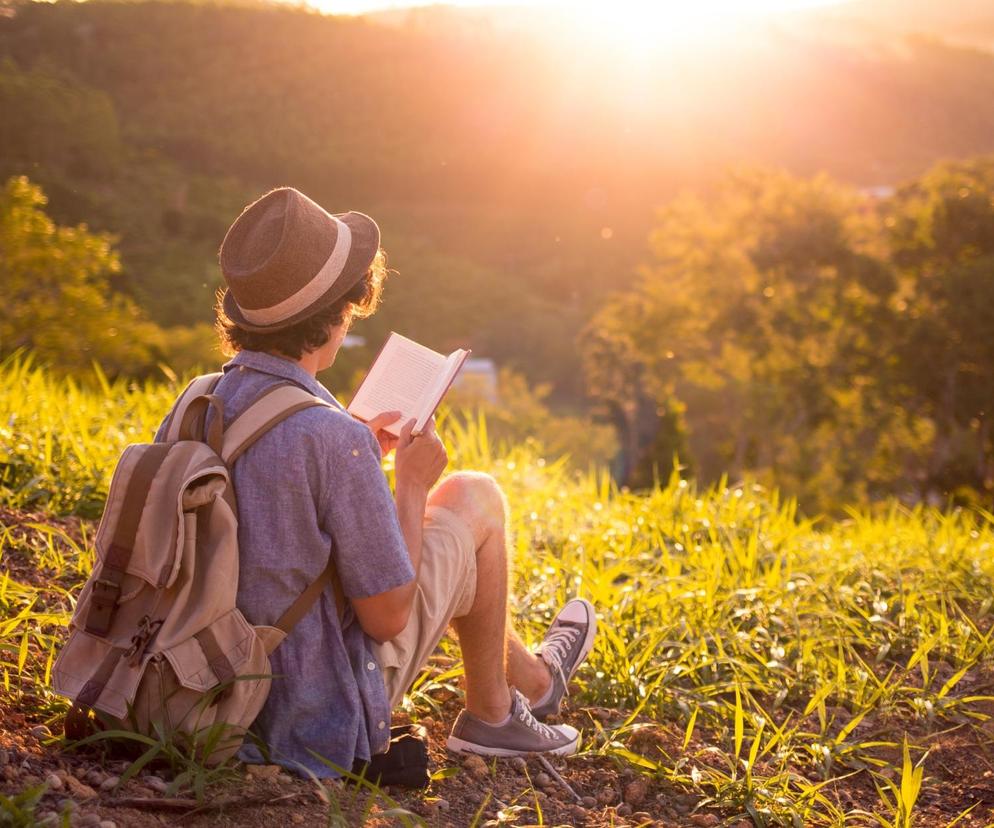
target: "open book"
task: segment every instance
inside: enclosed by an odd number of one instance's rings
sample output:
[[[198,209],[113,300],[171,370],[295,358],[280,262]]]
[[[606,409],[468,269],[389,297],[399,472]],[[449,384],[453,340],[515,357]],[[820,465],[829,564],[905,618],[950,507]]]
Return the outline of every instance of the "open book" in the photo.
[[[379,414],[389,411],[400,411],[402,415],[400,419],[386,427],[386,431],[397,436],[404,424],[412,418],[417,420],[412,433],[419,433],[426,426],[469,354],[469,350],[459,349],[445,356],[396,333],[391,333],[348,406],[349,413],[365,422]]]

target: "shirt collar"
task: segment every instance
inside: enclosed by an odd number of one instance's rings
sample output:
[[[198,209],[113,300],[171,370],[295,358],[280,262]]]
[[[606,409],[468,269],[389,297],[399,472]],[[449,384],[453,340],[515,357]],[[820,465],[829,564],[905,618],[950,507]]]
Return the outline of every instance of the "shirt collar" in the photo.
[[[334,403],[338,408],[343,408],[334,396],[314,377],[293,361],[267,353],[248,350],[241,350],[222,367],[225,373],[237,367],[244,367],[291,381],[299,385],[312,394],[328,402]]]

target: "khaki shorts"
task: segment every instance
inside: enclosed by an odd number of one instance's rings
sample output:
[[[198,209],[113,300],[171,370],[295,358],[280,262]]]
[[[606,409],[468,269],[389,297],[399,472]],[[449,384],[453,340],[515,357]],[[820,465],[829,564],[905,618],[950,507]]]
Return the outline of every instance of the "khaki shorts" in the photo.
[[[380,665],[391,706],[396,706],[413,683],[444,635],[451,620],[467,614],[472,607],[476,592],[477,569],[475,543],[469,526],[454,511],[431,505],[426,512],[423,533],[421,561],[416,592],[409,620],[404,630],[393,640],[374,646],[373,651]]]

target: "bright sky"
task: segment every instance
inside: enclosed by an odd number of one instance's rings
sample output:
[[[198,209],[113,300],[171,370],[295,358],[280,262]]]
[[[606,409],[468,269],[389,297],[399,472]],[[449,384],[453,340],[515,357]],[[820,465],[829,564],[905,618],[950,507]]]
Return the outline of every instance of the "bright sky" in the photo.
[[[437,4],[467,7],[497,7],[504,5],[543,7],[568,7],[572,10],[615,16],[621,13],[652,18],[667,14],[679,18],[717,16],[745,16],[837,4],[842,0],[688,0],[621,0],[617,2],[602,0],[521,0],[502,3],[498,0],[449,0],[441,4],[436,0],[325,0],[320,5],[330,13],[355,14],[378,10]]]
[[[439,4],[468,8],[488,7],[499,15],[501,8],[555,13],[562,18],[552,29],[561,33],[567,30],[588,40],[622,48],[627,52],[646,54],[666,42],[696,42],[699,38],[733,34],[743,25],[789,12],[821,6],[839,5],[850,0],[441,0],[305,0],[322,11],[340,14],[356,14],[372,11]]]

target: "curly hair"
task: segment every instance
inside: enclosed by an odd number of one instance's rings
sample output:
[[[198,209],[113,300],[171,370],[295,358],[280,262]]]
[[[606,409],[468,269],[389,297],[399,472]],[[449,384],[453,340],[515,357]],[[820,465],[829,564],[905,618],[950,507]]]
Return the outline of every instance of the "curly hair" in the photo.
[[[275,353],[294,359],[300,359],[305,352],[317,350],[329,341],[331,329],[373,315],[381,300],[384,282],[388,274],[385,252],[381,249],[377,253],[367,272],[345,295],[328,307],[288,328],[268,333],[250,331],[241,327],[224,313],[222,302],[223,291],[219,291],[215,308],[217,331],[223,352],[230,357],[242,350],[248,350]]]

